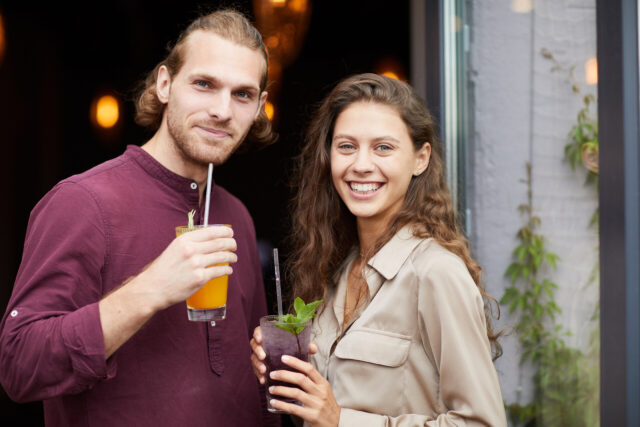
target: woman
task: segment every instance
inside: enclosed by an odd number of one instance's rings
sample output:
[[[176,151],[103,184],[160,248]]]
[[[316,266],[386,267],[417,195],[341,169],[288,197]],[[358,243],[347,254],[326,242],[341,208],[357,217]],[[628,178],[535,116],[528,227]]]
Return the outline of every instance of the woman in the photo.
[[[272,406],[301,418],[310,426],[382,426],[473,425],[506,426],[505,412],[491,350],[497,357],[501,350],[489,321],[488,300],[480,281],[481,269],[470,256],[467,242],[457,227],[455,210],[444,177],[441,144],[426,106],[406,83],[373,74],[363,74],[344,79],[323,101],[309,129],[297,170],[299,184],[293,214],[293,257],[290,269],[293,293],[308,302],[322,298],[326,302],[313,323],[316,346],[311,344],[312,365],[289,356],[282,361],[300,372],[274,371],[271,378],[294,384],[301,388],[277,386],[270,389],[270,394],[297,399],[304,407],[274,399]],[[263,384],[266,371],[259,327],[252,340],[254,371]]]

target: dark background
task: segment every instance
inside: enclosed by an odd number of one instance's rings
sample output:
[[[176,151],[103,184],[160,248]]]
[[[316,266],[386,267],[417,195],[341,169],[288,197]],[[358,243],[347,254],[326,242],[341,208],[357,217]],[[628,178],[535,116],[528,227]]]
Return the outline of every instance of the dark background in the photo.
[[[252,1],[220,2],[184,1],[178,2],[118,0],[74,7],[58,2],[36,3],[25,1],[0,1],[0,11],[5,29],[6,51],[0,62],[0,168],[2,237],[0,249],[0,312],[4,313],[20,262],[24,237],[30,210],[57,181],[121,154],[128,144],[141,145],[152,135],[133,123],[134,108],[130,99],[135,85],[166,55],[166,47],[194,17],[219,5],[236,7],[253,18]],[[281,249],[283,263],[287,253],[284,240],[287,230],[291,159],[298,152],[305,126],[315,105],[340,78],[358,72],[380,72],[379,62],[391,59],[397,61],[407,75],[409,71],[409,2],[316,0],[312,5],[311,19],[303,46],[295,62],[283,70],[282,88],[277,101],[279,142],[263,150],[236,155],[214,172],[215,181],[229,190],[244,202],[254,218],[258,238]],[[89,108],[94,97],[104,90],[114,91],[126,100],[121,111],[121,121],[115,132],[99,133],[89,121]],[[41,402],[18,404],[11,402],[0,387],[0,425],[43,426]],[[275,309],[273,273],[267,272],[265,282],[271,310]]]

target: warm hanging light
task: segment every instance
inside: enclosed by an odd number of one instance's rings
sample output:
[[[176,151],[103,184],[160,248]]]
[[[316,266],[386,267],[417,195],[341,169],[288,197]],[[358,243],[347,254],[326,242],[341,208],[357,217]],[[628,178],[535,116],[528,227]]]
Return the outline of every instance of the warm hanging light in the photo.
[[[394,79],[399,80],[399,76],[395,73],[392,71],[385,71],[380,74],[383,76],[385,76]]]
[[[520,13],[528,13],[532,11],[535,7],[535,0],[511,0],[511,4],[510,7],[513,12]]]
[[[269,59],[274,59],[285,67],[291,63],[297,56],[308,27],[311,11],[311,0],[253,0],[257,26],[264,38],[269,52]]]
[[[4,21],[1,11],[0,14],[0,64],[1,64],[4,57],[6,46],[5,29],[4,25]]]
[[[375,64],[374,68],[374,72],[381,75],[406,82],[406,76],[403,65],[397,59],[390,57],[385,57],[380,60]]]
[[[272,120],[274,116],[275,110],[274,106],[271,102],[267,101],[266,100],[264,107],[265,114],[266,114],[269,120]]]
[[[119,120],[120,112],[119,101],[112,95],[102,95],[94,100],[91,110],[91,114],[92,122],[101,128],[105,129],[109,129],[115,126]]]
[[[268,53],[269,82],[268,91],[274,115],[278,100],[282,77],[282,70],[292,63],[298,55],[308,28],[311,12],[311,0],[253,0],[254,14],[256,18],[256,25],[263,36]],[[266,104],[264,111],[268,113]]]
[[[596,85],[598,82],[598,73],[597,58],[593,57],[586,61],[585,66],[585,77],[587,85]]]

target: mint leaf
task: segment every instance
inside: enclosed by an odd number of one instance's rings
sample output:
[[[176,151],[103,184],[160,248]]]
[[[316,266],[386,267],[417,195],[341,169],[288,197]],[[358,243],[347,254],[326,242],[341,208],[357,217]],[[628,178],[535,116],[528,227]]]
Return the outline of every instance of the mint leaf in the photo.
[[[300,297],[296,297],[294,301],[294,308],[297,314],[299,315],[300,311],[305,307],[305,303],[304,302]]]
[[[278,320],[279,322],[284,323],[297,323],[298,321],[296,317],[292,314],[288,314],[281,316]]]
[[[315,311],[317,307],[323,300],[318,300],[311,303],[307,304],[300,308],[300,310],[296,310],[297,316],[301,321],[305,321],[313,319],[315,316]]]
[[[296,317],[292,314],[287,314],[279,317],[275,326],[291,333],[297,335],[304,330],[305,326],[298,324],[307,322],[315,317],[315,311],[318,305],[322,303],[322,300],[318,300],[305,305],[304,301],[298,297],[294,301],[294,308],[296,312]]]
[[[187,215],[188,215],[188,224],[187,226],[188,230],[192,230],[195,228],[194,223],[194,215],[196,211],[195,210],[191,210]]]
[[[286,331],[295,335],[298,335],[304,328],[303,326],[301,330],[300,327],[296,327],[295,325],[287,324],[275,323],[275,326]],[[300,329],[299,331],[297,330]]]

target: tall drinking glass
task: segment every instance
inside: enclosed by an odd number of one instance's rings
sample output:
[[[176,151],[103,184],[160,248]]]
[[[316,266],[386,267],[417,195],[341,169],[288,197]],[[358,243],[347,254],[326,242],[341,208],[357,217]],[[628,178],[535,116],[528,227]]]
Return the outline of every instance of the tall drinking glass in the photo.
[[[226,307],[228,284],[228,275],[224,275],[213,279],[209,281],[199,290],[186,300],[188,316],[188,319],[192,321],[209,321],[213,322],[225,319],[226,315]],[[185,226],[180,226],[176,228],[176,237],[193,230]],[[204,228],[204,225],[195,225],[194,229]],[[230,227],[230,225],[224,224],[225,226]],[[219,265],[229,265],[227,263]]]
[[[272,380],[269,375],[271,371],[282,370],[295,371],[294,369],[284,364],[281,360],[282,355],[290,355],[304,361],[308,361],[310,336],[311,330],[311,321],[296,323],[289,323],[283,324],[278,321],[278,316],[272,315],[267,315],[260,318],[260,324],[262,335],[262,346],[266,354],[265,363],[267,370],[266,374],[267,386],[266,394],[268,406],[268,410],[273,413],[282,413],[283,411],[273,408],[269,403],[272,398],[286,402],[301,405],[297,400],[280,396],[272,396],[267,389],[271,386],[275,386],[298,387],[292,384],[284,382]],[[285,325],[289,330],[284,330],[276,325]]]

